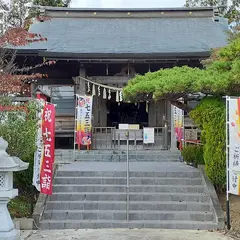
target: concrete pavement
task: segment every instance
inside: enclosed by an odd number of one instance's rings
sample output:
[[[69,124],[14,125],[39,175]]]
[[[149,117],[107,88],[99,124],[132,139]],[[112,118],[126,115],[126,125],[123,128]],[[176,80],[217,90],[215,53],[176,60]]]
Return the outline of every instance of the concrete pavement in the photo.
[[[89,229],[85,230],[59,230],[25,231],[21,231],[21,240],[54,240],[52,239],[59,240],[194,240],[232,240],[234,239],[217,232],[200,231],[186,230],[175,230],[141,229],[95,229],[97,230]]]

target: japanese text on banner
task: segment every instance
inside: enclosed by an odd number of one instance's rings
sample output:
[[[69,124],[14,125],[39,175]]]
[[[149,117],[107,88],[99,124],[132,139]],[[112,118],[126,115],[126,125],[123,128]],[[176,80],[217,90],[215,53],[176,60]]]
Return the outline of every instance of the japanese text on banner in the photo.
[[[184,114],[183,110],[177,107],[173,106],[173,109],[174,113],[173,111],[174,121],[174,128],[175,134],[177,141],[181,141],[183,138],[183,124]]]
[[[236,195],[240,195],[240,98],[231,98],[233,99],[229,99],[229,130],[229,192]]]
[[[40,176],[40,181],[41,193],[49,195],[53,194],[52,193],[52,189],[53,167],[54,162],[55,140],[55,106],[52,104],[46,104],[43,111],[43,122],[42,126],[43,148],[43,160],[42,160]]]
[[[76,142],[79,146],[82,145],[91,145],[92,135],[92,96],[77,96],[77,121],[76,138]]]

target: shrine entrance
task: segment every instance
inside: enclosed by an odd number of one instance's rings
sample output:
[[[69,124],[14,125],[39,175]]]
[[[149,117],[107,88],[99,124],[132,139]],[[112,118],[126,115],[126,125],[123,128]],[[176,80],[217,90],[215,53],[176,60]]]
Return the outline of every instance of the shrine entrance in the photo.
[[[107,104],[107,126],[110,127],[118,127],[120,123],[121,124],[138,124],[140,129],[141,129],[148,126],[148,107],[146,102],[139,103],[135,104],[133,103],[129,103],[121,102],[123,103],[118,103],[114,101],[108,101]]]

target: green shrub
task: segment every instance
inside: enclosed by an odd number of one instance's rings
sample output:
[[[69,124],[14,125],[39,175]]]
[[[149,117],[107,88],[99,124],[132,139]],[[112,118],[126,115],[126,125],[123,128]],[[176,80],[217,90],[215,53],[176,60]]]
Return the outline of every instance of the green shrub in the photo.
[[[8,209],[12,218],[27,218],[31,216],[31,199],[28,197],[19,196],[11,200],[8,204]]]
[[[181,151],[184,161],[187,162],[189,164],[193,164],[196,168],[199,165],[204,165],[203,148],[201,145],[187,145],[187,146],[183,148],[182,153]]]
[[[224,100],[222,98],[210,97],[205,97],[197,106],[194,110],[190,112],[190,116],[202,131],[201,134],[201,140],[203,144],[204,158],[206,173],[213,183],[215,185],[218,187],[224,187],[226,183],[226,146],[225,119],[226,109]]]
[[[34,159],[34,153],[36,149],[36,143],[37,117],[37,106],[34,102],[30,102],[27,106],[28,111],[27,113],[21,110],[17,111],[11,111],[7,113],[2,113],[0,117],[1,124],[0,125],[0,135],[9,143],[7,151],[11,156],[16,156],[24,161],[29,162],[29,167],[27,170],[16,173],[14,173],[14,185],[21,191],[26,192],[30,192],[32,184],[33,169]],[[0,97],[0,103],[7,102],[7,101]],[[4,104],[9,106],[9,102],[6,104]]]

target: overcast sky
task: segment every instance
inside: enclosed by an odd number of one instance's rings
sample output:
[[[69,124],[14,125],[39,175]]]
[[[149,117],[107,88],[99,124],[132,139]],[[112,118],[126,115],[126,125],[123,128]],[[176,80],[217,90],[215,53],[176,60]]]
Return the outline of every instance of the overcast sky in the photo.
[[[185,4],[185,0],[72,0],[71,7],[83,7],[90,8],[94,7],[99,8],[151,8],[172,7],[181,7]]]

